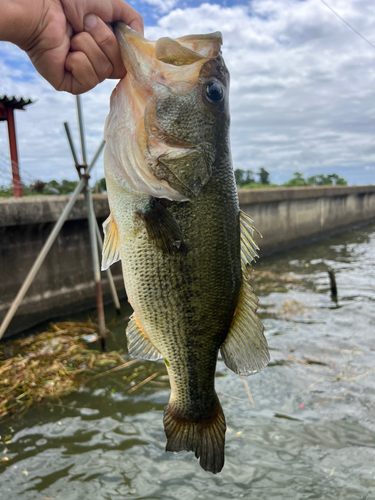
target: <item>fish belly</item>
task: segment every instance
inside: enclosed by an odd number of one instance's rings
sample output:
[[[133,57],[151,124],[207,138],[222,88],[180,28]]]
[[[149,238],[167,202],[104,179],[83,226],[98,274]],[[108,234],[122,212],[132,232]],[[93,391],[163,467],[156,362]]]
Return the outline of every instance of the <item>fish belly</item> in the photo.
[[[240,264],[240,237],[237,199],[233,191],[213,177],[200,197],[193,203],[171,202],[167,208],[179,225],[186,250],[168,253],[155,246],[138,214],[150,202],[150,198],[129,193],[111,193],[111,210],[119,230],[124,281],[129,301],[133,308],[137,323],[165,360],[170,378],[172,392],[164,420],[170,450],[187,449],[200,454],[203,462],[208,455],[197,448],[196,441],[202,446],[202,438],[206,447],[215,446],[215,440],[211,442],[202,429],[212,429],[221,436],[224,444],[225,421],[214,387],[214,380],[218,351],[228,332],[238,300],[242,280]],[[216,473],[225,454],[223,450],[215,454],[212,450],[213,463],[205,465]],[[179,430],[174,428],[176,421],[180,423]]]

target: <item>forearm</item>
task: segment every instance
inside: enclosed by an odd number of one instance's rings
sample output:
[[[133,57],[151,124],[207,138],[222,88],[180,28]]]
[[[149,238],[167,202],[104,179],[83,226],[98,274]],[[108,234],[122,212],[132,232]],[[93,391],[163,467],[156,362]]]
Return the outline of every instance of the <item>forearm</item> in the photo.
[[[40,16],[42,15],[43,5],[43,1],[37,0],[0,0],[0,41],[9,41],[23,48],[32,35],[39,23]]]

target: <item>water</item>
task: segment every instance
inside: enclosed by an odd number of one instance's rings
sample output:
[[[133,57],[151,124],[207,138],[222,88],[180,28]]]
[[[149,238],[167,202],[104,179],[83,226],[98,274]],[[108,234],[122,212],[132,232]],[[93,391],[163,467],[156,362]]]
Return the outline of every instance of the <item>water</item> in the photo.
[[[0,455],[10,460],[0,464],[0,499],[17,499],[60,500],[173,499],[184,500],[199,499],[298,500],[302,499],[375,500],[375,225],[334,236],[330,239],[261,260],[256,266],[252,284],[260,300],[260,313],[271,348],[271,364],[262,373],[247,379],[255,406],[251,406],[243,380],[225,367],[221,360],[218,364],[216,386],[227,420],[226,463],[222,472],[215,476],[202,471],[192,453],[167,454],[161,415],[170,395],[163,364],[139,362],[139,366],[146,366],[147,374],[143,371],[131,381],[132,371],[119,372],[100,378],[58,403],[33,408],[20,420],[0,425]],[[122,319],[111,325],[115,335],[110,347],[125,348],[124,329],[126,321]],[[338,302],[331,301],[327,267],[335,269],[338,288]],[[128,395],[129,388],[147,375],[160,372],[156,378]],[[4,446],[5,437],[12,442]],[[114,313],[108,308],[107,317]],[[131,312],[126,308],[124,317]]]

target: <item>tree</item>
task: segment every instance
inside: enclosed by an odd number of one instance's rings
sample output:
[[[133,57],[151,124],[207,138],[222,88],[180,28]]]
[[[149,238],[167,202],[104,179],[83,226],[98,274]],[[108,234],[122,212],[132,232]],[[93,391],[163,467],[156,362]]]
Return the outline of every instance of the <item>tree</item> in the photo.
[[[243,185],[250,184],[256,183],[255,182],[254,173],[252,170],[249,170],[245,171],[245,173],[246,175],[243,182]]]
[[[78,184],[78,181],[71,181],[64,179],[63,179],[61,183],[61,188],[60,190],[62,194],[68,194],[74,191],[74,190]]]
[[[46,183],[40,180],[36,180],[33,184],[30,185],[31,190],[35,192],[40,193],[42,192],[46,185]]]
[[[51,180],[46,184],[45,189],[49,194],[60,194],[61,185],[55,180]]]
[[[245,186],[243,185],[255,183],[254,174],[255,173],[251,170],[247,170],[237,169],[234,171],[235,177],[236,185],[240,187]]]
[[[244,170],[240,169],[235,169],[234,173],[235,175],[235,181],[237,186],[241,186],[243,181],[244,173],[245,173]]]
[[[294,172],[294,177],[282,185],[288,187],[311,186],[341,185],[347,185],[348,183],[345,179],[338,176],[338,174],[332,174],[326,175],[322,174],[314,175],[309,177],[305,180],[302,174],[298,172]]]
[[[107,190],[106,185],[106,181],[104,177],[100,179],[98,183],[99,192],[106,192]]]
[[[336,185],[347,185],[348,183],[348,181],[341,177],[339,177],[336,182]]]
[[[264,185],[270,183],[269,179],[269,175],[271,175],[262,167],[259,172],[258,174],[259,176],[259,183]]]
[[[317,177],[316,175],[314,176],[308,177],[307,180],[307,185],[312,186],[316,186],[317,184]]]
[[[282,184],[287,187],[302,187],[307,185],[307,183],[302,174],[298,172],[296,172],[293,174],[293,178],[286,182],[287,183]]]
[[[337,174],[332,174],[328,175],[328,178],[331,179],[333,185],[347,185],[348,182],[343,178],[341,177]]]

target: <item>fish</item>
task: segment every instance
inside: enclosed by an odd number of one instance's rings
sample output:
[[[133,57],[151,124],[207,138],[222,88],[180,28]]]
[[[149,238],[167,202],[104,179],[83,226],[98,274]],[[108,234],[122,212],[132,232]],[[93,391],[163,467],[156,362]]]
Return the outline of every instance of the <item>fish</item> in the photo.
[[[224,414],[215,389],[215,374],[219,351],[225,364],[238,375],[246,376],[259,372],[270,360],[263,326],[256,313],[258,301],[248,282],[248,266],[258,255],[253,220],[239,208],[230,149],[229,74],[221,52],[222,36],[220,32],[200,35],[189,35],[174,39],[163,37],[155,41],[148,40],[122,23],[116,23],[115,32],[127,74],[117,85],[111,96],[109,113],[106,121],[104,163],[110,214],[103,226],[105,236],[102,260],[102,270],[121,259],[126,293],[133,310],[126,332],[129,356],[153,361],[164,360],[170,381],[171,395],[163,416],[167,452],[193,451],[203,469],[215,474],[223,469],[226,425]]]

